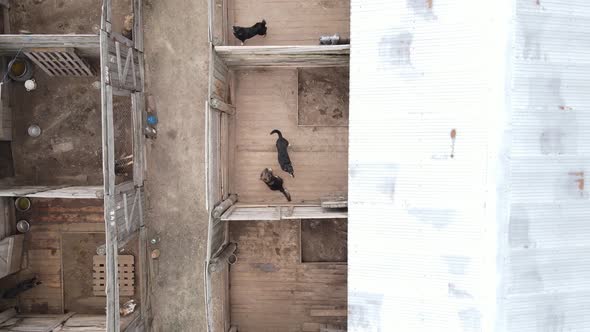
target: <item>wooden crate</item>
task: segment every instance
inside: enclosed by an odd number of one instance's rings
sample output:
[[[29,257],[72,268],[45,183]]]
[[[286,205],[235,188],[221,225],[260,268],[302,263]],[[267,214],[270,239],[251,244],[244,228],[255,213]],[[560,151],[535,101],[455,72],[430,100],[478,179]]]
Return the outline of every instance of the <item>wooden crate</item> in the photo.
[[[119,296],[133,296],[134,294],[135,271],[134,260],[134,256],[130,255],[118,255],[118,269],[119,291]],[[93,292],[95,296],[106,296],[106,256],[98,255],[93,256]]]

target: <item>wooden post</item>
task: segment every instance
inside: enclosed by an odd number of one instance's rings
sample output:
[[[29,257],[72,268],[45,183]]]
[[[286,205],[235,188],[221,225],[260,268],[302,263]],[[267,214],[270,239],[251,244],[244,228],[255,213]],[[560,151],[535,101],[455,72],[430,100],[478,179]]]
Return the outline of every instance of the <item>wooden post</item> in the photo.
[[[144,51],[143,44],[143,23],[142,12],[143,14],[142,5],[142,0],[133,0],[134,25],[133,28],[133,39],[136,49],[142,52]]]
[[[217,110],[225,113],[229,115],[233,115],[235,112],[235,107],[226,103],[215,97],[211,97],[210,102],[210,107]]]
[[[232,242],[227,245],[221,252],[218,257],[211,260],[209,266],[209,272],[219,272],[223,270],[227,266],[228,262],[228,258],[234,254],[237,248],[237,244]]]
[[[144,125],[143,117],[144,103],[144,96],[143,92],[135,92],[131,95],[132,107],[132,125],[133,129],[132,133],[133,137],[133,179],[135,186],[140,187],[144,185],[144,161],[145,163],[144,146],[145,142],[143,133]]]
[[[223,213],[234,204],[236,203],[238,199],[238,195],[236,194],[231,194],[228,198],[215,207],[212,212],[212,217],[216,219],[220,218]]]
[[[107,316],[107,331],[118,332],[120,328],[119,301],[118,276],[118,256],[117,234],[115,215],[115,199],[114,142],[113,106],[112,101],[113,96],[110,81],[108,65],[108,44],[109,46],[108,33],[103,29],[106,27],[110,28],[110,24],[105,23],[107,16],[103,11],[103,28],[100,32],[100,56],[102,133],[103,169],[104,193],[104,210],[106,237],[106,262],[107,274],[106,278]],[[110,0],[105,0],[103,10],[110,9]]]
[[[112,5],[112,0],[103,0],[102,8],[101,29],[109,33],[111,32],[111,27]]]

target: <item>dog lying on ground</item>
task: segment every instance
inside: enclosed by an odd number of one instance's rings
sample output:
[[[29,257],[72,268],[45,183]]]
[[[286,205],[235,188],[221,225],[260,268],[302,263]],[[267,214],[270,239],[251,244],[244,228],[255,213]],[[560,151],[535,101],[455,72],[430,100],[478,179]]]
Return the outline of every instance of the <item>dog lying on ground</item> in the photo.
[[[258,35],[266,36],[267,29],[266,25],[266,21],[263,19],[262,21],[257,23],[250,27],[245,27],[233,26],[233,33],[236,38],[240,40],[242,45],[243,45],[245,41]]]
[[[32,278],[25,280],[22,281],[12,288],[0,291],[1,293],[1,298],[8,299],[15,298],[20,294],[28,290],[33,288],[38,285],[42,284],[42,282],[38,280],[36,276]]]
[[[282,170],[290,174],[294,179],[294,171],[288,152],[289,141],[283,137],[281,132],[275,128],[269,135],[278,134],[278,138],[276,144],[278,155],[278,161],[280,166]]]
[[[291,196],[288,190],[284,188],[283,183],[284,182],[282,178],[274,175],[272,169],[266,168],[261,172],[260,178],[271,190],[276,191],[280,191],[285,196],[288,201],[291,201]]]

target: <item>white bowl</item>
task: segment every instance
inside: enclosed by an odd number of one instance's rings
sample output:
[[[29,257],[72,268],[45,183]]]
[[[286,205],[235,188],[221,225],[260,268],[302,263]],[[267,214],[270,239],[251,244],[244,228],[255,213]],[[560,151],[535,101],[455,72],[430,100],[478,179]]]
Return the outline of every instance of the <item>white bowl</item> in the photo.
[[[34,124],[29,126],[27,131],[29,136],[33,137],[37,137],[40,136],[41,132],[41,128],[37,125]]]

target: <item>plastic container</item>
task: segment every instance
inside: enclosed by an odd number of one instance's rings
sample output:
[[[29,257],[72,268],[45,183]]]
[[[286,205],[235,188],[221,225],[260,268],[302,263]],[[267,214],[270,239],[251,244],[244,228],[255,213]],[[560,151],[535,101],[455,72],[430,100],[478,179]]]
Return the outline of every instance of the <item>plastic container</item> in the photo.
[[[31,202],[29,198],[25,197],[18,197],[15,201],[15,209],[16,207],[17,211],[22,212],[28,211],[31,207]]]

